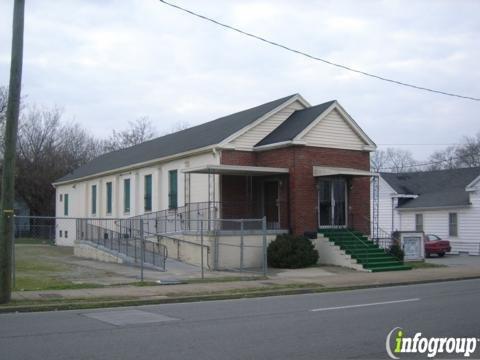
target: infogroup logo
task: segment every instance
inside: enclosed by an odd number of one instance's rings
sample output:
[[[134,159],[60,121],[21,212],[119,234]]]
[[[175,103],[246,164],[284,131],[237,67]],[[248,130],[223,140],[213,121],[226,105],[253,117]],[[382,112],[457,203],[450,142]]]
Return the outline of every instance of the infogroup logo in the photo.
[[[480,339],[474,337],[468,338],[440,337],[432,337],[430,338],[422,337],[422,333],[418,332],[412,337],[407,337],[405,332],[401,327],[396,327],[388,333],[386,340],[386,351],[390,358],[395,359],[400,359],[400,354],[426,354],[430,359],[440,354],[453,354],[467,358],[477,350],[477,345]]]

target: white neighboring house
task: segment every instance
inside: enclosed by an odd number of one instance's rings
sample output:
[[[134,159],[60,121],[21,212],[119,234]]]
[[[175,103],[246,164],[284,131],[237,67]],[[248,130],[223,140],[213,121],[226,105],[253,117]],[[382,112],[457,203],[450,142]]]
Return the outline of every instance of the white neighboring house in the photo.
[[[379,227],[386,231],[422,231],[440,236],[441,238],[450,240],[452,248],[452,253],[467,253],[473,255],[480,255],[480,167],[422,172],[396,173],[380,173],[379,190]]]

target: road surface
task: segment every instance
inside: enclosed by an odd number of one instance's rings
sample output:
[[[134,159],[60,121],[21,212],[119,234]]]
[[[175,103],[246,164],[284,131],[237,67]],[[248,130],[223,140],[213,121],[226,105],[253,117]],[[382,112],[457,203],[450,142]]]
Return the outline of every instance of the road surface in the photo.
[[[335,359],[352,358],[375,359],[387,358],[385,343],[388,332],[399,325],[409,334],[421,332],[426,336],[480,337],[480,280],[450,282],[292,296],[162,305],[123,308],[0,315],[0,359],[115,359],[146,359]],[[474,358],[480,358],[480,349],[476,350]]]

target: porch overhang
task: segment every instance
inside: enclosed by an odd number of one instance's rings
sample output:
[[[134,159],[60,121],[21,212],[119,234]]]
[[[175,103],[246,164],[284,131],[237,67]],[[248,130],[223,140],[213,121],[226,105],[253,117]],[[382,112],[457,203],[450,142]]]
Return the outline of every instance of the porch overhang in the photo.
[[[313,177],[332,176],[344,175],[353,176],[363,176],[367,177],[378,176],[378,173],[371,172],[369,171],[350,168],[335,167],[319,166],[313,166]]]
[[[249,176],[263,176],[268,175],[289,174],[289,168],[262,167],[258,166],[250,166],[228,165],[216,165],[212,164],[198,167],[190,168],[182,170],[183,173],[190,174],[194,173],[197,174],[213,174],[226,175]]]

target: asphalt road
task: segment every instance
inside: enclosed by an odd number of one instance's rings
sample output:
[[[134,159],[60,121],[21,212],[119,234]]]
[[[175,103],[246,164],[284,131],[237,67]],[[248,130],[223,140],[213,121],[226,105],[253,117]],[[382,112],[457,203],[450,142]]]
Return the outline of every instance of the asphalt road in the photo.
[[[409,336],[421,331],[426,336],[480,337],[480,280],[462,281],[305,295],[193,303],[92,310],[0,315],[0,359],[116,359],[276,359],[334,359],[353,358],[376,359],[387,358],[385,343],[388,332],[399,325]],[[480,358],[479,348],[472,358]]]

